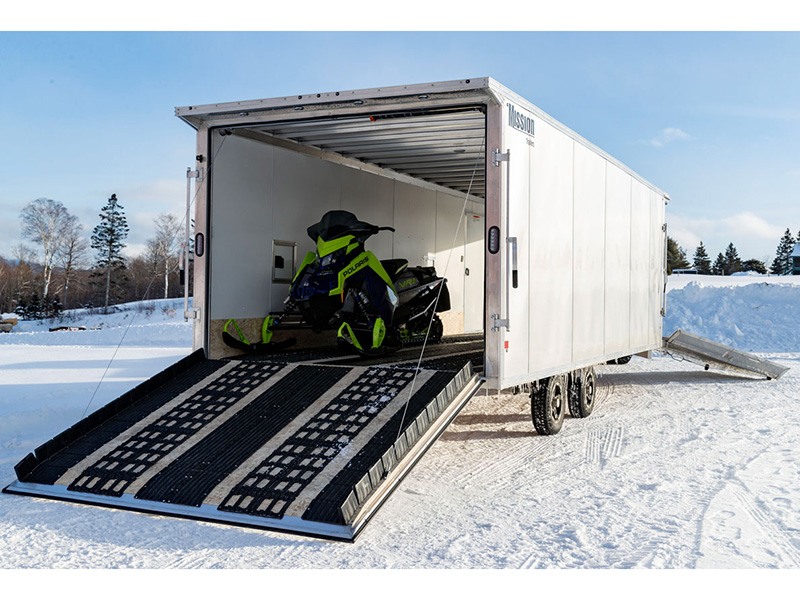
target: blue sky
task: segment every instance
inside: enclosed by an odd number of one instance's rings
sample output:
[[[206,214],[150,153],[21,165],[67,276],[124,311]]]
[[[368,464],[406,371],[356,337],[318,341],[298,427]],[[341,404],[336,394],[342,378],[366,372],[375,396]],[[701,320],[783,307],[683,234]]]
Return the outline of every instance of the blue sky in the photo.
[[[185,199],[185,169],[194,164],[194,131],[174,116],[175,106],[485,76],[493,77],[637,171],[673,197],[668,209],[669,231],[690,254],[701,239],[713,257],[732,241],[742,257],[770,260],[786,227],[796,236],[800,227],[800,60],[800,33],[654,32],[48,32],[0,31],[0,113],[4,120],[0,170],[0,255],[8,257],[20,241],[19,213],[26,203],[40,196],[62,201],[90,232],[107,197],[116,192],[130,221],[129,252],[138,252],[147,238],[153,217],[166,210],[180,215]]]

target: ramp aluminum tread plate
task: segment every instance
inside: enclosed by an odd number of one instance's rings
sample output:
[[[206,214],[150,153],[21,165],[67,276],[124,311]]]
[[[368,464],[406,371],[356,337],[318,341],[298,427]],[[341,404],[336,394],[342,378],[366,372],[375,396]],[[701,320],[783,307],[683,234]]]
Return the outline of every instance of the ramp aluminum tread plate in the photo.
[[[459,370],[416,369],[399,365],[351,366],[228,359],[195,363],[135,401],[122,406],[100,423],[90,414],[93,425],[67,439],[62,433],[58,448],[50,441],[16,466],[18,480],[6,488],[6,492],[339,539],[352,540],[402,478],[481,385],[468,362]]]
[[[783,366],[756,356],[678,329],[671,336],[663,338],[664,350],[682,354],[701,363],[712,364],[722,369],[734,370],[743,372],[760,374],[768,378],[777,379],[790,369]]]

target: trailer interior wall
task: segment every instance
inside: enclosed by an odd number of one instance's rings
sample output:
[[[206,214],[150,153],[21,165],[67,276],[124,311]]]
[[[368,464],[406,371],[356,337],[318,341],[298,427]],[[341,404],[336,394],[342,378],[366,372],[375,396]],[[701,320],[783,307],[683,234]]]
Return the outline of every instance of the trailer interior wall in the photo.
[[[297,244],[295,270],[307,252],[315,250],[305,228],[319,220],[326,211],[336,209],[352,211],[360,219],[382,226],[393,226],[397,232],[382,232],[368,240],[366,245],[379,259],[404,258],[412,265],[434,265],[448,280],[452,309],[441,315],[447,334],[481,331],[483,326],[483,203],[465,199],[465,195],[426,188],[235,135],[222,135],[216,130],[212,133],[211,152],[214,162],[211,178],[209,233],[209,317],[213,336],[229,318],[260,320],[271,311],[281,311],[289,288],[289,283],[273,281],[273,244],[277,241]]]
[[[535,119],[535,136],[513,128],[507,118],[503,137],[510,159],[499,168],[507,169],[505,220],[509,238],[516,238],[519,280],[517,289],[509,281],[509,249],[504,270],[504,293],[508,294],[509,328],[504,333],[504,358],[500,387],[507,387],[659,347],[661,339],[661,313],[663,292],[665,197],[576,137],[544,119]]]

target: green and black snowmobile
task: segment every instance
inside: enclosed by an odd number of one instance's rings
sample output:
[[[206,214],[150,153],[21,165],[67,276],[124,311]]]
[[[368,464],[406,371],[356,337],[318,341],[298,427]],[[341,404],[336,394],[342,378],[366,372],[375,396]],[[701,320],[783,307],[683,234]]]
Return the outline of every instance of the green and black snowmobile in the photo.
[[[316,251],[308,253],[293,279],[286,308],[299,310],[306,322],[317,330],[336,328],[339,342],[351,346],[360,354],[371,355],[394,351],[406,344],[420,341],[437,342],[442,339],[443,325],[437,314],[450,309],[450,301],[445,278],[437,276],[434,267],[409,267],[406,259],[379,260],[363,246],[368,238],[382,231],[395,231],[390,227],[379,227],[359,220],[351,212],[336,210],[325,214],[320,221],[307,229],[308,236],[316,243]]]

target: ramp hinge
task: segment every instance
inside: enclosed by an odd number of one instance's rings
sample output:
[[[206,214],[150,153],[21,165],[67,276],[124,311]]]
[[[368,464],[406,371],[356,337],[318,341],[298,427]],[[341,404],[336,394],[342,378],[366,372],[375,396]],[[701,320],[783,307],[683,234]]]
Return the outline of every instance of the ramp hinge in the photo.
[[[509,319],[501,319],[499,314],[493,314],[491,316],[493,324],[492,331],[499,331],[503,326],[509,331]]]
[[[187,168],[186,175],[187,179],[193,179],[191,178],[200,179],[201,177],[201,173],[200,169],[195,170],[191,170]]]
[[[499,166],[500,162],[508,162],[510,159],[510,150],[503,153],[498,149],[494,149],[492,152],[492,158],[494,167]]]

